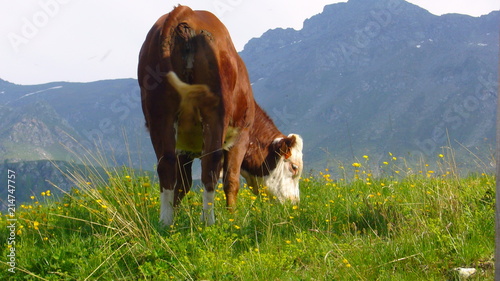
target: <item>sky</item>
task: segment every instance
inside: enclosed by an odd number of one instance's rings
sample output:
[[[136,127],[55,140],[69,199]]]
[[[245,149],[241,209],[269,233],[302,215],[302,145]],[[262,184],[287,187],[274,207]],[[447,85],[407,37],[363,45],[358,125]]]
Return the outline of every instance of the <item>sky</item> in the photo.
[[[39,84],[57,81],[82,82],[121,78],[136,78],[138,53],[148,31],[156,20],[181,2],[166,0],[27,0],[20,1],[0,0],[0,78],[16,84]],[[259,37],[267,30],[279,27],[301,29],[304,20],[322,12],[324,5],[347,1],[329,0],[266,0],[186,0],[181,3],[197,10],[208,10],[214,13],[228,28],[236,48],[240,51],[251,38]],[[408,0],[436,15],[456,13],[478,16],[500,9],[500,0]]]

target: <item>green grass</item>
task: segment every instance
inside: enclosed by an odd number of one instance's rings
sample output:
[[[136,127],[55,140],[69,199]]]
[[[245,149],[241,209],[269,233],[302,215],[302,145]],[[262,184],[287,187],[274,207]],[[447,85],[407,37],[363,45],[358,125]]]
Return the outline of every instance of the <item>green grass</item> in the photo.
[[[44,279],[51,280],[135,280],[139,279],[166,280],[453,280],[452,269],[458,267],[474,267],[479,270],[470,280],[493,280],[494,222],[495,179],[492,175],[480,174],[459,177],[447,168],[432,172],[427,166],[415,170],[405,167],[401,159],[391,159],[379,166],[372,164],[365,158],[357,164],[340,167],[336,173],[326,170],[303,176],[301,183],[301,202],[298,206],[278,204],[264,189],[255,197],[245,185],[240,191],[237,211],[233,215],[224,208],[224,195],[221,187],[216,191],[216,224],[207,228],[200,221],[202,189],[190,192],[179,209],[174,226],[163,229],[158,225],[159,205],[159,187],[149,176],[135,173],[132,169],[108,170],[109,181],[99,176],[87,178],[74,174],[75,188],[62,197],[55,199],[50,191],[37,195],[30,203],[16,206],[16,273],[8,273],[7,255],[10,251],[6,241],[10,234],[7,228],[9,216],[2,215],[0,222],[1,261],[0,266],[0,280]],[[383,176],[373,177],[372,166],[376,166]]]

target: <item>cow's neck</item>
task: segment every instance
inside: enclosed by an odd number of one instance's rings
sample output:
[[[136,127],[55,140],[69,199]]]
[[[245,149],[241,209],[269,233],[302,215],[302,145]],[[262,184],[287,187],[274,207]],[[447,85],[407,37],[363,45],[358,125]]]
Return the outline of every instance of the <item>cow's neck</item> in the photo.
[[[277,155],[275,151],[274,142],[277,138],[281,138],[285,137],[277,128],[270,117],[256,104],[255,109],[255,120],[251,131],[249,147],[242,164],[242,169],[254,176],[259,176],[259,177],[268,175],[270,170],[273,170],[276,166]]]

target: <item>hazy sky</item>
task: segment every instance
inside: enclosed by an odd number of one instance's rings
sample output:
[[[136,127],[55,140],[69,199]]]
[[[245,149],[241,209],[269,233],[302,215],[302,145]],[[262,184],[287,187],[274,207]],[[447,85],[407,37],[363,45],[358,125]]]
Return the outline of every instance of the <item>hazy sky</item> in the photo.
[[[55,81],[83,82],[117,78],[136,78],[137,57],[146,34],[157,18],[171,10],[179,1],[153,0],[140,1],[124,0],[25,0],[20,1],[0,0],[0,78],[18,84],[36,84]],[[327,0],[266,0],[186,0],[181,3],[196,9],[209,10],[218,16],[227,27],[238,50],[242,50],[245,43],[253,37],[258,37],[268,29],[279,27],[301,29],[304,20],[322,11],[325,5],[345,1]],[[458,13],[478,16],[500,9],[500,0],[410,0],[410,2],[429,10],[432,14]]]

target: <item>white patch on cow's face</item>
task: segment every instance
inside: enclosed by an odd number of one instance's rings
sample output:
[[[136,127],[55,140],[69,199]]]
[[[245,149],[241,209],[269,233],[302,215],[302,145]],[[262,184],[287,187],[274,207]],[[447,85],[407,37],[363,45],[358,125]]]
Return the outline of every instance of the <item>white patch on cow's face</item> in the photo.
[[[204,222],[208,225],[212,225],[215,223],[214,206],[215,208],[214,203],[215,191],[209,192],[205,190],[203,193],[203,209],[201,217],[202,222]]]
[[[160,208],[160,223],[164,225],[165,226],[169,226],[173,224],[174,214],[174,209],[173,205],[174,203],[174,190],[169,190],[163,189],[160,195],[160,201],[161,205]]]
[[[291,156],[287,159],[283,156],[280,157],[274,170],[270,171],[269,175],[262,177],[257,177],[250,175],[247,171],[242,171],[242,176],[244,176],[248,184],[254,188],[254,194],[257,190],[257,186],[265,186],[270,193],[275,196],[280,202],[284,202],[288,200],[294,203],[298,203],[300,199],[299,182],[303,167],[302,153],[303,145],[303,141],[300,136],[291,134],[287,137],[295,136],[296,140],[295,144],[291,149]],[[276,139],[274,142],[280,141],[282,139]]]
[[[263,178],[263,184],[268,187],[269,192],[275,195],[280,202],[283,202],[289,200],[294,203],[298,203],[300,199],[299,182],[303,167],[302,153],[303,145],[303,139],[298,135],[291,134],[287,137],[295,136],[296,140],[295,145],[291,149],[291,156],[287,159],[283,156],[280,157],[274,170],[270,171],[269,175]],[[280,140],[278,138],[275,142]]]

